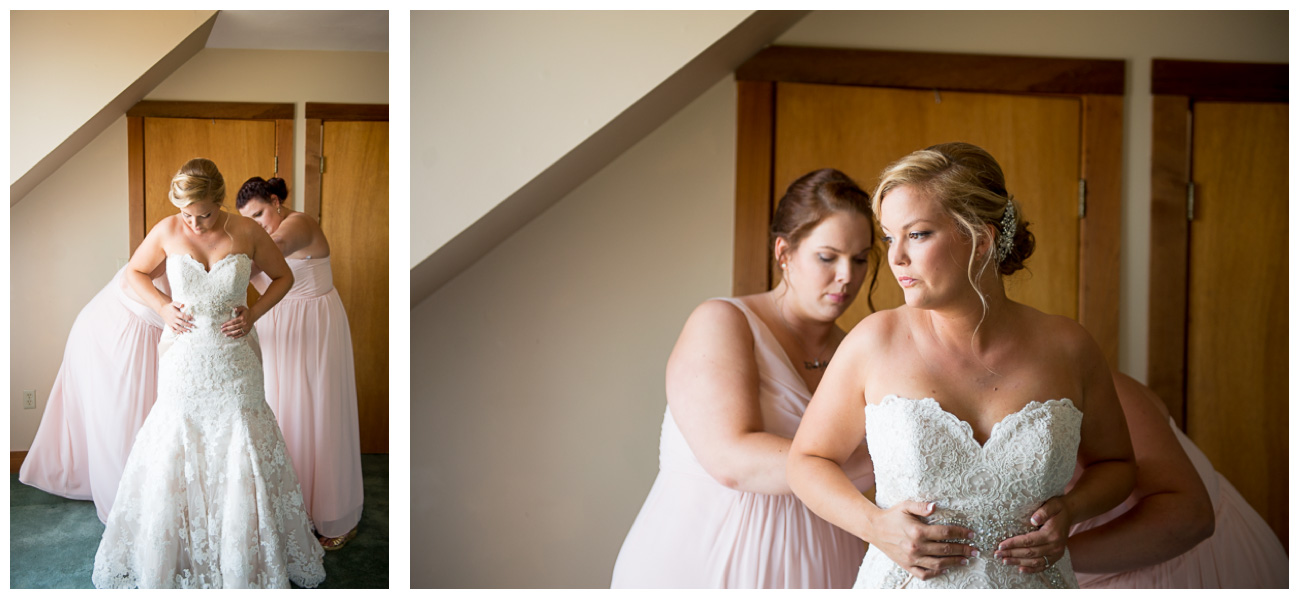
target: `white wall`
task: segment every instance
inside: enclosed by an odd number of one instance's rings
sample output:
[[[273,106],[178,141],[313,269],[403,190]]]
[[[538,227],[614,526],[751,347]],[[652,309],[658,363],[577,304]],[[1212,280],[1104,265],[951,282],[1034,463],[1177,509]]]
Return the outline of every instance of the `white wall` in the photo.
[[[438,182],[428,189],[413,185],[412,220],[430,224],[424,234],[411,237],[411,266],[415,266],[577,146],[750,16],[754,11],[614,11],[538,12],[412,11],[412,39],[412,130],[411,167],[413,180]]]
[[[11,208],[10,450],[29,449],[60,363],[67,335],[77,314],[129,256],[126,120],[122,118]],[[295,132],[295,182],[303,181],[304,102],[388,103],[387,53],[204,49],[145,97],[152,100],[291,102],[297,105]],[[36,389],[37,410],[22,409],[23,389]],[[290,191],[301,206],[301,185]],[[14,120],[43,118],[38,114],[16,116]]]
[[[10,111],[10,179],[12,184],[136,81],[213,15],[216,11],[12,11],[10,17]],[[28,118],[37,113],[42,118]]]
[[[61,360],[67,335],[80,309],[104,286],[129,256],[128,218],[127,127],[124,115],[10,209],[10,416],[10,450],[27,450],[31,445]],[[25,388],[36,391],[37,409],[23,409],[22,392]]]
[[[656,473],[658,431],[664,408],[664,371],[668,354],[689,312],[705,298],[730,294],[735,154],[735,83],[728,77],[412,310],[412,388],[411,557],[412,587],[607,587],[615,555]]]
[[[1127,61],[1124,136],[1124,200],[1122,218],[1119,370],[1145,382],[1147,359],[1150,244],[1151,58],[1259,62],[1286,62],[1288,58],[1288,28],[1286,12],[1171,12],[1163,11],[1101,12],[1049,11],[975,12],[929,11],[815,11],[776,40],[775,44],[895,50],[1111,59]]]
[[[666,357],[690,309],[705,298],[729,293],[733,234],[735,93],[732,81],[725,80],[411,311],[412,587],[607,587],[616,553],[655,476]],[[778,43],[885,49],[1126,59],[1129,67],[1124,144],[1125,184],[1121,367],[1140,378],[1145,372],[1150,136],[1149,58],[1153,57],[1210,60],[1286,61],[1286,15],[1196,13],[814,13],[789,30]],[[461,56],[474,68],[488,69],[532,48],[506,44],[492,57]],[[545,140],[520,140],[518,144],[542,145]]]

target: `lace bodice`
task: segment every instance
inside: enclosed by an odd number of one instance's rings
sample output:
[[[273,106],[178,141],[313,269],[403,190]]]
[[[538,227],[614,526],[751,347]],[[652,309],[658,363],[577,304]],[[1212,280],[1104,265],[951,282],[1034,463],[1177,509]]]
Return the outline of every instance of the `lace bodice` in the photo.
[[[167,271],[172,293],[172,299],[185,305],[184,311],[195,318],[195,331],[201,334],[215,332],[219,335],[220,325],[231,318],[233,308],[246,304],[246,291],[251,271],[251,259],[244,253],[232,253],[213,263],[210,269],[204,269],[203,265],[188,254],[171,255],[167,257]],[[234,265],[227,269],[228,262]],[[178,263],[186,263],[184,268]]]
[[[1074,472],[1082,414],[1069,399],[1032,402],[995,425],[983,446],[975,440],[971,426],[943,409],[934,399],[910,399],[891,395],[865,409],[866,436],[875,467],[877,488],[876,503],[883,509],[905,500],[937,503],[929,522],[961,525],[977,531],[974,542],[981,554],[966,567],[953,568],[948,574],[922,582],[908,580],[908,573],[877,550],[865,559],[857,587],[983,587],[1077,587],[1067,556],[1040,575],[1025,575],[993,558],[999,542],[1036,529],[1028,519],[1045,500],[1063,493]]]

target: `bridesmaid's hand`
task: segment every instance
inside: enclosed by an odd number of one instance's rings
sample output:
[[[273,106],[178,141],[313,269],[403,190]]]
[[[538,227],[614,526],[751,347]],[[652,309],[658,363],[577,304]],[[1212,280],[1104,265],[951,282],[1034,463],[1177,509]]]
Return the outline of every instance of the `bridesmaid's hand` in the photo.
[[[193,329],[193,317],[183,312],[185,305],[179,302],[174,301],[162,305],[157,311],[167,327],[172,331],[177,334],[185,333]]]
[[[978,556],[978,551],[968,544],[939,541],[954,539],[974,539],[974,532],[968,528],[952,525],[928,525],[921,519],[934,511],[935,503],[926,504],[914,501],[903,501],[893,506],[876,519],[872,526],[872,538],[869,542],[886,554],[889,558],[920,580],[925,580],[942,574],[952,567],[968,564],[969,557]]]
[[[1019,566],[1020,573],[1036,573],[1044,571],[1051,565],[1063,558],[1072,522],[1069,508],[1061,496],[1056,496],[1044,502],[1031,517],[1031,522],[1040,528],[1035,531],[1007,539],[1000,544],[995,556],[1005,564]]]
[[[253,326],[252,321],[247,318],[248,307],[240,306],[233,309],[234,316],[223,324],[221,329],[224,334],[232,338],[240,338],[246,336]]]

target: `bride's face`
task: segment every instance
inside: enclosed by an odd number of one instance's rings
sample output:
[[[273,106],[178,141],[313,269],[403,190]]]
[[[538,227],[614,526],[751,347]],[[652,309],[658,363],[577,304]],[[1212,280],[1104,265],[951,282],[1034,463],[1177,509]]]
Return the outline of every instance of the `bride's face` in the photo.
[[[915,308],[934,309],[974,292],[967,278],[967,263],[971,252],[970,243],[954,221],[937,202],[919,194],[909,186],[902,186],[889,191],[881,201],[880,220],[888,250],[888,261],[894,277],[903,290],[906,305]]]
[[[255,220],[269,234],[274,233],[278,228],[282,220],[278,209],[280,205],[278,201],[268,202],[259,198],[252,198],[239,210],[242,216]]]
[[[203,234],[213,229],[219,220],[220,216],[220,208],[218,204],[208,201],[201,201],[192,203],[180,209],[180,215],[186,227],[196,234]]]

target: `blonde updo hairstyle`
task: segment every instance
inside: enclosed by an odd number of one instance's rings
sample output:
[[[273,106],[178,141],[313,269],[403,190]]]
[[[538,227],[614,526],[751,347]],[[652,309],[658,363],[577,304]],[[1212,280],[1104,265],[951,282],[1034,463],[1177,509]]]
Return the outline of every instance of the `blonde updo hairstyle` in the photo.
[[[168,195],[169,200],[179,209],[197,202],[209,201],[219,206],[223,203],[225,196],[224,178],[211,160],[204,158],[195,158],[186,162],[172,179]]]
[[[978,282],[988,268],[993,266],[999,275],[1006,276],[1025,268],[1025,262],[1034,251],[1035,241],[1019,205],[1007,191],[1001,167],[987,151],[969,143],[953,142],[936,145],[911,153],[887,167],[882,173],[880,182],[872,196],[874,213],[880,214],[881,201],[887,194],[898,187],[907,186],[921,196],[937,201],[971,243],[971,254],[968,264],[968,279],[978,294],[987,314],[987,302]],[[1002,261],[998,262],[998,245],[1003,219],[1009,204],[1014,206],[1015,230],[1009,251]],[[981,257],[978,253],[979,244],[988,241],[987,250]]]

